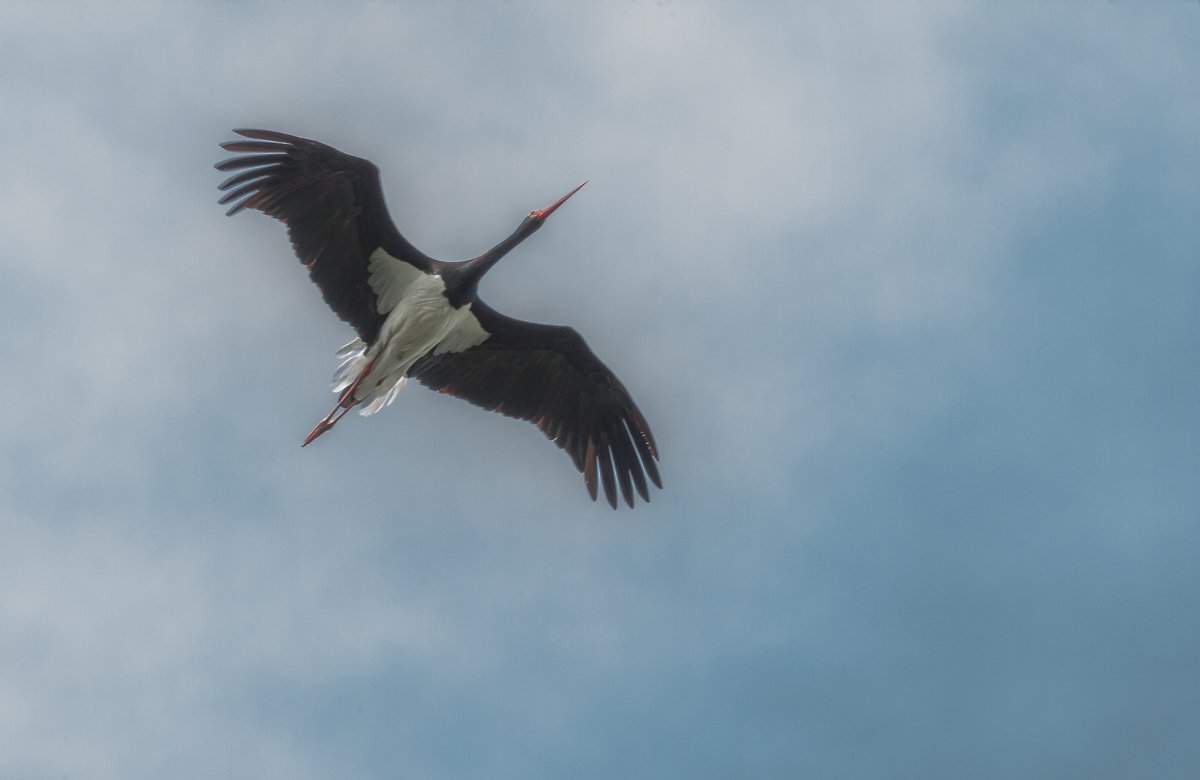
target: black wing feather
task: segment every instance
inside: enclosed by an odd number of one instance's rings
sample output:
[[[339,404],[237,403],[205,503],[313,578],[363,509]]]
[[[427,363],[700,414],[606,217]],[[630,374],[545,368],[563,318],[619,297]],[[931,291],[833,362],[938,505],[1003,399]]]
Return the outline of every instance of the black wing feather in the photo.
[[[630,507],[634,506],[634,486],[644,502],[649,500],[646,478],[661,488],[657,467],[658,451],[647,422],[618,378],[593,354],[579,334],[571,328],[530,323],[504,316],[476,299],[471,310],[490,338],[463,352],[426,355],[413,366],[409,374],[431,389],[467,400],[474,405],[520,419],[529,420],[566,451],[583,477],[593,501],[602,486],[609,504],[617,508],[617,489]]]
[[[384,318],[377,310],[375,296],[368,283],[367,265],[371,253],[378,247],[428,273],[434,262],[411,245],[398,231],[388,215],[377,168],[366,159],[350,156],[319,142],[272,131],[243,129],[233,131],[249,141],[231,141],[220,145],[227,151],[240,154],[215,165],[221,171],[239,171],[219,186],[226,193],[219,202],[232,204],[228,216],[246,208],[258,210],[285,223],[294,250],[332,310],[352,326],[366,343],[373,342]]]

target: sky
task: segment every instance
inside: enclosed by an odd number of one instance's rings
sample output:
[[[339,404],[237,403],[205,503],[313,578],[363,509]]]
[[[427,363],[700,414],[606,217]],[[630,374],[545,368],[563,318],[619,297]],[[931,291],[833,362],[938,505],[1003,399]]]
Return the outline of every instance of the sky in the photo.
[[[0,351],[8,372],[0,391],[0,771],[5,780],[500,778],[1192,778],[1200,775],[1200,479],[1200,3],[678,2],[43,3],[19,0],[0,9]],[[483,281],[480,295],[507,315],[574,326],[631,391],[659,442],[664,488],[633,511],[590,502],[573,464],[533,427],[409,385],[383,414],[347,420],[308,449],[298,445],[330,406],[334,353],[353,333],[324,307],[276,223],[255,212],[224,218],[213,166],[234,127],[265,127],[321,140],[378,164],[393,218],[412,243],[439,259],[474,257],[585,178],[591,183]]]

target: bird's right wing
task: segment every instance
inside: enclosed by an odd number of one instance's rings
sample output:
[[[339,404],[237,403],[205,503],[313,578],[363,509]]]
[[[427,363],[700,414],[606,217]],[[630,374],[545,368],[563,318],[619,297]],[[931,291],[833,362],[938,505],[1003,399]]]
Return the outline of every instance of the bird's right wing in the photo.
[[[351,156],[319,142],[272,131],[242,129],[233,132],[250,140],[222,143],[224,150],[240,154],[215,165],[221,171],[239,171],[219,186],[228,192],[219,202],[232,204],[228,216],[246,208],[258,210],[285,223],[295,252],[322,293],[326,303],[368,343],[373,341],[383,320],[368,269],[373,251],[379,249],[419,271],[430,271],[434,262],[405,240],[388,216],[377,168],[367,160]]]
[[[530,323],[503,316],[477,299],[470,308],[489,338],[461,352],[431,353],[416,362],[409,374],[432,389],[467,400],[476,406],[535,423],[544,434],[567,452],[583,476],[592,500],[597,498],[598,475],[608,501],[616,509],[618,485],[628,506],[634,506],[634,487],[645,502],[649,500],[646,476],[661,489],[661,481],[656,464],[659,454],[648,424],[622,383],[590,350],[580,335],[571,328]]]

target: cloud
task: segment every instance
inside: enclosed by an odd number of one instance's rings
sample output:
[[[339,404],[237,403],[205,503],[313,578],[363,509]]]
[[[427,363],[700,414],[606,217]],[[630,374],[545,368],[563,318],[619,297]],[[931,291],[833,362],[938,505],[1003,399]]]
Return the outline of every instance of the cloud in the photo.
[[[737,774],[996,776],[1061,773],[1186,776],[1188,664],[1198,641],[1184,616],[1197,586],[1180,551],[1193,548],[1194,338],[1194,171],[1191,8],[910,6],[632,5],[583,9],[525,3],[493,9],[296,4],[105,9],[15,5],[0,35],[0,96],[12,121],[0,128],[5,352],[0,493],[0,731],[0,775],[24,777],[726,776]],[[382,416],[349,420],[314,450],[297,444],[330,403],[326,382],[348,330],[325,311],[276,224],[253,214],[226,220],[216,202],[218,143],[246,124],[316,136],[379,164],[396,222],[414,243],[447,259],[474,255],[586,177],[592,183],[483,285],[488,302],[518,317],[575,325],[632,390],[663,446],[666,489],[634,514],[589,504],[571,464],[533,428],[412,387]]]

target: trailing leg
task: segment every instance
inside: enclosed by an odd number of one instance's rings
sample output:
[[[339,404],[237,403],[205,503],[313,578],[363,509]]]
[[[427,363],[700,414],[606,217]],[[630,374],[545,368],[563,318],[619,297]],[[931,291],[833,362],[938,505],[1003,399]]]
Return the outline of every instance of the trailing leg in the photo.
[[[333,427],[358,402],[354,397],[355,392],[372,368],[375,360],[370,360],[362,369],[357,377],[342,393],[334,409],[322,420],[316,425],[303,442],[302,447],[306,446],[322,434]]]

